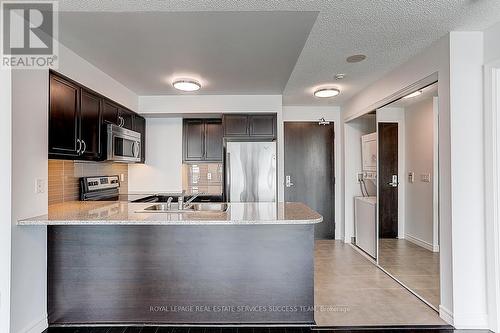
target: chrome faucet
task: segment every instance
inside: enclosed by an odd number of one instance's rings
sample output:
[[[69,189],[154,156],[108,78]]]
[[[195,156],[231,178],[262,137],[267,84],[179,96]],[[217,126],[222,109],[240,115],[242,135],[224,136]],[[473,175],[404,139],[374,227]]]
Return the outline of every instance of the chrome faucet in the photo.
[[[197,198],[200,195],[204,193],[196,193],[190,197],[184,204],[184,208],[190,207],[189,206],[193,200]]]
[[[167,200],[167,209],[169,210],[171,209],[171,205],[173,198],[174,197],[169,197]]]

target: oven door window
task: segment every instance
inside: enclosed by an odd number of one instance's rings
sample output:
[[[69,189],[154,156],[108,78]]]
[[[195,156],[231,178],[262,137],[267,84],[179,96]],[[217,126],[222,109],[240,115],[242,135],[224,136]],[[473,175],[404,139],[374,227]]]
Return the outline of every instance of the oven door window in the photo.
[[[114,155],[116,156],[129,157],[135,157],[134,154],[134,142],[135,141],[126,139],[119,137],[115,137],[114,140]]]

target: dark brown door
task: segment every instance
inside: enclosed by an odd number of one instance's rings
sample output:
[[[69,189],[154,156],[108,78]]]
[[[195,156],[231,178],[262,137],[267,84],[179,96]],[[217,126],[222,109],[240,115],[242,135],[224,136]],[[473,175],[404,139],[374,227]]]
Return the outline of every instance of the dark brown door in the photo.
[[[276,119],[276,115],[253,115],[249,117],[249,128],[250,136],[269,137],[275,137],[275,132],[276,124],[275,126]]]
[[[249,136],[248,115],[224,115],[224,136]]]
[[[397,238],[398,232],[398,181],[397,177],[398,173],[398,123],[378,123],[379,153],[379,238]]]
[[[183,131],[184,141],[183,149],[184,155],[184,161],[201,161],[204,157],[204,123],[202,119],[185,119],[184,122],[184,127]]]
[[[82,149],[81,153],[84,158],[97,159],[101,157],[101,98],[98,96],[82,88],[81,97],[81,108],[80,129],[82,144]]]
[[[285,144],[285,201],[304,203],[323,216],[324,221],[315,226],[315,239],[333,239],[335,235],[334,204],[334,124],[325,125],[309,122],[285,122],[284,128]]]
[[[53,156],[61,157],[65,158],[78,156],[80,147],[79,138],[80,137],[79,128],[80,109],[79,104],[80,96],[80,88],[76,85],[55,75],[51,75],[50,78],[49,98],[50,102],[49,111],[49,154],[53,154]]]
[[[222,120],[216,119],[217,120],[207,119],[205,122],[205,154],[204,159],[207,161],[222,161],[223,155],[223,135]]]

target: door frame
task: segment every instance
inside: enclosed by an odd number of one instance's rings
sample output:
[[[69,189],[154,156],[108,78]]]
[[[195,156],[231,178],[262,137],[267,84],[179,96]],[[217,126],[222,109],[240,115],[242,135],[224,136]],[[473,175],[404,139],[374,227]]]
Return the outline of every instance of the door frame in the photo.
[[[342,217],[343,211],[341,205],[341,198],[336,195],[341,193],[341,163],[341,153],[342,145],[339,125],[340,121],[340,115],[336,113],[334,118],[339,118],[331,120],[331,116],[328,114],[323,115],[318,113],[318,119],[305,119],[301,117],[295,118],[291,118],[283,117],[281,129],[282,132],[280,136],[282,143],[277,145],[281,146],[282,156],[283,174],[281,187],[283,191],[283,200],[284,202],[285,182],[285,176],[284,172],[285,168],[285,123],[317,123],[321,119],[325,119],[332,124],[334,129],[333,146],[334,151],[333,156],[334,160],[333,165],[334,170],[333,193],[334,200],[332,204],[334,208],[334,240],[344,240],[344,228],[342,224],[344,223]],[[287,107],[291,109],[300,107]]]
[[[500,224],[500,170],[500,66],[500,58],[489,63],[484,66],[484,94],[485,156],[485,194],[486,248],[487,289],[488,293],[488,313],[489,329],[497,332],[500,328]]]

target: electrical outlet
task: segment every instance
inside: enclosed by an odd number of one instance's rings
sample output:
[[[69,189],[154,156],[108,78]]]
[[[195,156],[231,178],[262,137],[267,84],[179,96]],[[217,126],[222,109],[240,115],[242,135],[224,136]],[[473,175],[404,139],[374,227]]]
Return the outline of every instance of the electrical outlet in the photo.
[[[208,180],[212,180],[212,173],[210,172],[207,173],[207,178]]]
[[[124,180],[124,174],[122,174],[124,173],[120,174],[120,181],[123,182]]]
[[[357,181],[359,182],[363,181],[364,177],[364,175],[361,171],[360,173],[357,173]]]
[[[37,178],[36,180],[35,178],[35,193],[44,193],[45,191],[45,180],[41,178]]]

